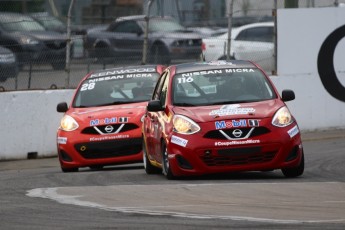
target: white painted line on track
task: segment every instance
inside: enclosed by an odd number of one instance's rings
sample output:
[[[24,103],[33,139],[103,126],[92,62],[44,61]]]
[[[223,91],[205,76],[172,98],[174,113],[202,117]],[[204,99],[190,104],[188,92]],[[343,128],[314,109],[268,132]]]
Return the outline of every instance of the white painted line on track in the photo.
[[[32,197],[47,198],[63,204],[69,204],[87,207],[99,208],[103,210],[151,215],[161,215],[177,217],[201,219],[223,219],[275,223],[326,223],[345,222],[345,193],[345,184],[337,182],[310,182],[308,183],[238,183],[216,184],[186,184],[140,185],[95,186],[87,187],[70,187],[40,188],[29,190],[27,196]]]

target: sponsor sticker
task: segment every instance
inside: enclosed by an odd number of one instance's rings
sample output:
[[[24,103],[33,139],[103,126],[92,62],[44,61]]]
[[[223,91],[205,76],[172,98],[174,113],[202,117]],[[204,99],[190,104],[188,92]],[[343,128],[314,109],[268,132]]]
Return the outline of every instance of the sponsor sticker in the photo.
[[[212,116],[216,115],[219,116],[237,115],[250,114],[254,113],[255,111],[255,109],[253,108],[249,108],[239,107],[241,106],[237,104],[235,105],[225,105],[221,107],[222,108],[216,110],[212,110],[209,115]]]
[[[299,130],[296,124],[293,128],[287,131],[290,137],[291,138],[292,138],[299,133]]]
[[[58,144],[67,144],[67,137],[58,137],[57,140]]]
[[[129,138],[129,135],[120,135],[112,136],[106,135],[108,136],[96,137],[92,137],[88,140],[93,141],[104,141],[108,140],[121,139]]]
[[[247,120],[243,119],[239,119],[241,120],[224,121],[216,121],[215,124],[216,129],[234,128],[241,127],[247,127]]]
[[[117,123],[117,117],[109,117],[111,118],[97,119],[90,120],[90,126],[95,126],[99,125],[110,124]]]
[[[188,140],[172,135],[171,139],[171,143],[173,143],[180,146],[186,147],[186,146],[188,142]]]
[[[215,142],[215,146],[227,146],[236,145],[251,144],[255,144],[260,143],[260,140],[249,140],[237,141],[233,140],[235,141],[219,142]]]

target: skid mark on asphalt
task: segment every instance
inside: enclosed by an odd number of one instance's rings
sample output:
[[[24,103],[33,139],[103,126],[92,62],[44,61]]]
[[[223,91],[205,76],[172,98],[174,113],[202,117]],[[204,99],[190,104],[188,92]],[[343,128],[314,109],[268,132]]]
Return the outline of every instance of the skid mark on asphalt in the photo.
[[[130,185],[74,187],[40,188],[29,190],[26,195],[33,197],[48,198],[64,204],[69,204],[97,208],[105,210],[129,213],[136,213],[152,215],[165,215],[178,217],[195,218],[245,220],[250,221],[284,223],[299,223],[308,222],[312,223],[335,222],[345,222],[345,183],[333,182],[324,183],[318,182],[310,183],[261,183],[197,184]]]

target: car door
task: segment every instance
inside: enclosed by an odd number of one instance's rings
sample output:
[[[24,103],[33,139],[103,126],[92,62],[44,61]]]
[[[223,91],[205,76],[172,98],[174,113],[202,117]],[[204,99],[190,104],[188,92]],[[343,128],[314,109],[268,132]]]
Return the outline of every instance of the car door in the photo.
[[[143,32],[140,26],[134,21],[130,20],[131,21],[126,21],[118,22],[112,25],[108,28],[108,32],[112,34],[109,38],[111,44],[116,54],[116,56],[120,57],[124,59],[140,59],[141,57],[143,46]]]
[[[154,158],[154,160],[160,159],[159,156],[159,147],[161,147],[156,145],[158,144],[159,146],[159,139],[161,135],[159,132],[158,123],[158,112],[147,112],[147,114],[145,118],[145,122],[144,131],[145,132],[147,149],[150,154],[150,156]],[[163,87],[166,83],[166,79],[168,74],[168,72],[164,72],[158,81],[154,91],[153,94],[152,100],[159,100],[163,99],[162,96],[162,91]]]
[[[233,46],[234,55],[235,59],[242,60],[250,60],[255,62],[260,65],[263,69],[268,70],[273,70],[274,60],[273,26],[259,26],[245,29],[239,33],[235,39]]]

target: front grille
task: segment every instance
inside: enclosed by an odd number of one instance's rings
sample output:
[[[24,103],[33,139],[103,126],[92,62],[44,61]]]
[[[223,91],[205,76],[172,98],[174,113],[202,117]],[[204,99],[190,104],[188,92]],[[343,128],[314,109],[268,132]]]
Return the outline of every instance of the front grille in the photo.
[[[251,127],[247,128],[235,128],[238,129],[239,129],[244,133],[239,137],[238,138],[233,135],[233,132],[235,129],[222,129],[223,132],[232,139],[236,139],[245,137],[250,131],[253,128]],[[204,138],[213,139],[227,140],[227,137],[224,136],[220,131],[221,130],[214,130],[207,132],[204,136]],[[265,134],[269,133],[270,131],[268,128],[264,127],[255,127],[253,131],[251,132],[250,136],[246,137],[247,138],[251,138],[259,136]]]
[[[131,123],[125,123],[123,127],[119,130],[118,130],[122,124],[116,124],[106,125],[94,126],[88,127],[82,130],[81,133],[84,134],[102,135],[94,128],[96,127],[101,133],[105,134],[109,134],[117,132],[120,133],[132,130],[139,128],[139,126],[135,124]],[[113,129],[111,132],[107,132],[106,129],[106,127],[111,126],[114,128]]]
[[[259,153],[249,154],[247,155],[239,154],[239,156],[235,156],[232,154],[231,156],[211,155],[205,155],[201,157],[202,161],[208,166],[228,166],[243,165],[247,165],[268,162],[272,160],[276,154],[276,153],[277,152],[273,151],[271,152]]]
[[[113,140],[109,141],[95,142],[90,142],[77,144],[74,146],[76,150],[83,158],[88,159],[96,159],[116,157],[133,155],[139,153],[142,149],[142,138],[132,138],[134,139]]]

